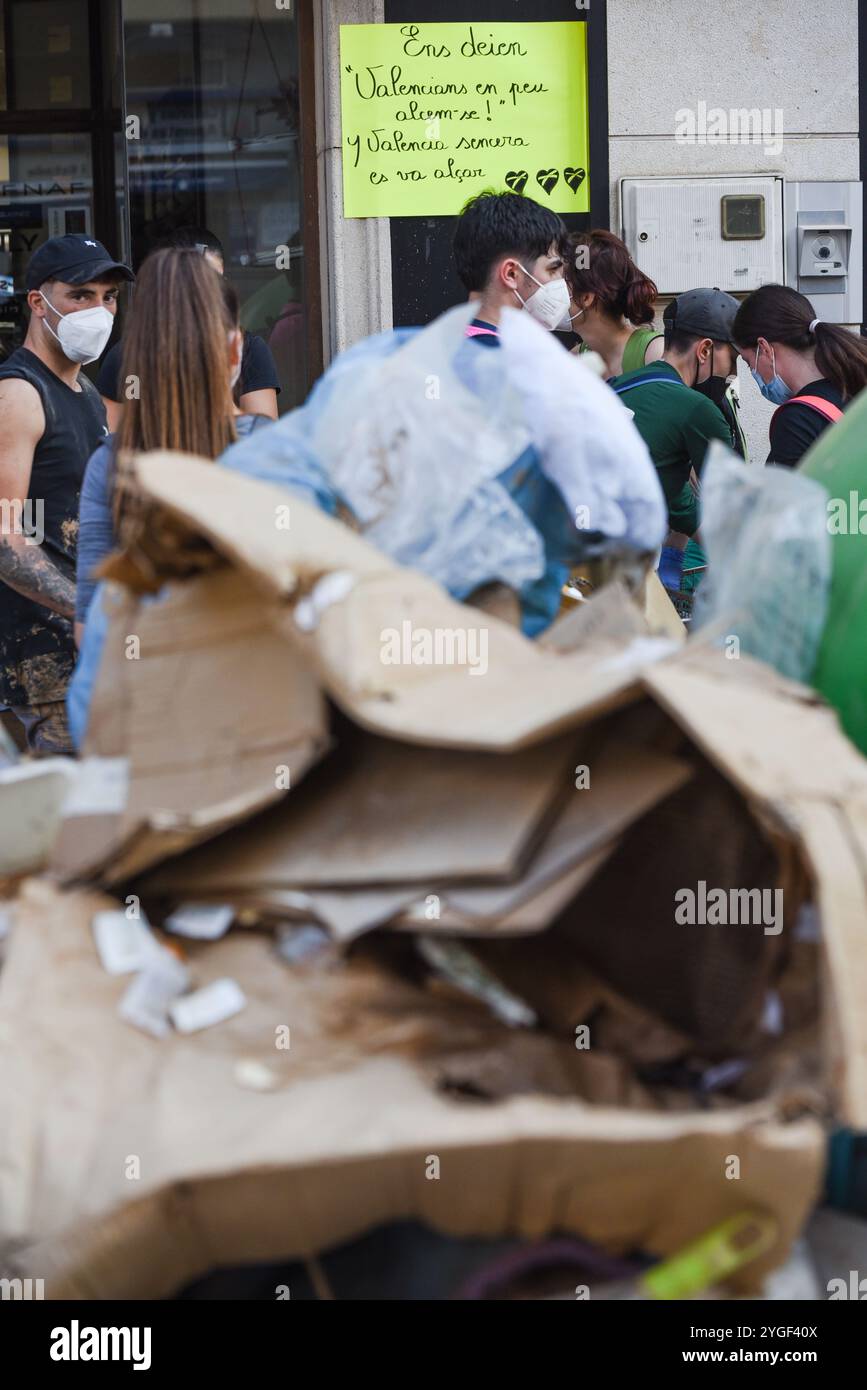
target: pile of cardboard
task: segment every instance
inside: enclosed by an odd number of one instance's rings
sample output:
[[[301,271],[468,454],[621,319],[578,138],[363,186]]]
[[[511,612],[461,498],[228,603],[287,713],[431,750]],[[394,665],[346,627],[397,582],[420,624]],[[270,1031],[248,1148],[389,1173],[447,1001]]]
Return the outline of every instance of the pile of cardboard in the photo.
[[[137,462],[137,488],[162,525],[160,553],[132,554],[126,573],[169,582],[159,604],[116,586],[82,773],[89,785],[64,818],[48,877],[23,885],[0,979],[0,1042],[15,1061],[0,1077],[0,1264],[42,1272],[55,1296],[161,1296],[215,1265],[309,1254],[389,1220],[414,1216],[455,1235],[574,1231],[611,1249],[669,1253],[735,1211],[762,1209],[776,1218],[779,1242],[748,1274],[753,1281],[784,1256],[820,1187],[825,1123],[833,1113],[867,1125],[867,950],[860,938],[867,905],[867,767],[814,696],[757,664],[662,634],[618,585],[603,589],[534,644],[489,612],[453,601],[433,582],[397,566],[346,528],[293,500],[289,529],[274,524],[286,494],[186,457],[152,455]],[[135,1029],[117,1010],[129,984],[102,969],[90,927],[98,911],[139,904],[160,942],[182,948],[193,989],[233,980],[243,1007],[212,1028],[157,1038]],[[464,632],[466,660],[439,664],[383,661],[383,633]],[[216,941],[191,941],[172,934],[173,912],[185,903],[224,905],[233,927]],[[745,890],[770,909],[761,923],[721,924],[704,910],[711,890],[731,901]],[[198,574],[188,574],[190,553],[207,556]]]

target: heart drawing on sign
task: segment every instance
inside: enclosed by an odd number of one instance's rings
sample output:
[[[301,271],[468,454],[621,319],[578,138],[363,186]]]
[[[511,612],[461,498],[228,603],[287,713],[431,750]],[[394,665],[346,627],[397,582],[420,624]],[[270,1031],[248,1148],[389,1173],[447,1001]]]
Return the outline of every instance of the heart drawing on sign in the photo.
[[[537,181],[548,195],[549,195],[559,180],[559,170],[552,168],[550,169],[541,169],[537,172],[536,177]]]
[[[528,180],[528,172],[523,170],[514,170],[508,172],[505,176],[505,182],[510,189],[517,194],[521,194]]]
[[[577,193],[578,189],[586,177],[586,172],[584,168],[574,168],[568,165],[564,170],[564,179],[568,186],[572,189],[573,193]]]

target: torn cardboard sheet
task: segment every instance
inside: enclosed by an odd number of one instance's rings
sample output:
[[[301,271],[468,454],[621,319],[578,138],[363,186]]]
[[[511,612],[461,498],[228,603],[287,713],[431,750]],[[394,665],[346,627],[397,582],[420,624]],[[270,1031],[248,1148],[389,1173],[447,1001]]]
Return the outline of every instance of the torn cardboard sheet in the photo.
[[[713,762],[747,795],[770,805],[781,805],[789,795],[812,796],[825,800],[867,799],[867,763],[842,732],[835,714],[815,693],[791,681],[748,656],[728,660],[723,651],[696,641],[672,658],[645,672],[641,679],[650,693]]]
[[[99,867],[109,882],[205,838],[283,795],[321,755],[328,741],[324,699],[296,652],[275,634],[262,594],[243,576],[228,569],[168,586],[159,602],[121,602],[112,614],[92,709],[87,746],[103,750],[102,713],[120,695],[107,687],[121,668],[126,717],[122,727],[112,723],[110,745],[120,728],[129,765],[129,796]],[[65,867],[71,868],[75,856],[64,846]],[[91,868],[85,855],[78,865],[79,873]]]
[[[393,888],[356,888],[300,891],[261,888],[256,890],[232,893],[232,901],[239,914],[249,912],[259,917],[298,923],[320,922],[333,942],[347,942],[382,925],[394,930],[464,935],[521,934],[544,929],[599,869],[617,842],[613,842],[524,901],[511,913],[492,921],[466,918],[446,907],[445,891],[419,899],[419,884],[406,884]]]
[[[745,1207],[766,1210],[780,1221],[780,1242],[750,1274],[753,1279],[783,1259],[819,1189],[824,1159],[823,1130],[808,1117],[785,1123],[767,1102],[711,1112],[667,1114],[530,1094],[472,1105],[441,1093],[427,1059],[438,1035],[448,1048],[438,1075],[449,1084],[492,1091],[507,1077],[498,1040],[507,1031],[474,1005],[419,1004],[419,990],[372,967],[360,968],[349,991],[339,971],[299,971],[275,962],[270,944],[255,934],[239,932],[190,951],[195,986],[226,976],[236,981],[248,1004],[236,1017],[192,1037],[175,1035],[159,1041],[131,1029],[115,1012],[124,983],[103,973],[93,946],[88,921],[111,902],[95,894],[57,894],[44,883],[30,883],[12,934],[0,988],[0,1047],[10,1062],[0,1072],[0,1257],[5,1273],[38,1269],[52,1298],[162,1298],[212,1267],[305,1256],[389,1221],[415,1218],[453,1235],[538,1237],[554,1231],[578,1233],[610,1250],[641,1248],[664,1256]],[[541,1063],[530,1051],[510,1059],[509,1068],[533,1075]],[[741,1156],[741,1181],[720,1180],[730,1153]],[[605,1082],[596,1067],[592,1083],[613,1095],[618,1085],[616,1066]],[[426,1181],[426,1155],[440,1156],[440,1182]],[[125,1177],[128,1155],[139,1157],[141,1178],[133,1185]],[[23,1036],[40,1038],[39,1047],[21,1048]],[[274,1044],[289,1029],[289,1048]]]
[[[346,527],[279,488],[226,472],[186,456],[162,454],[142,456],[136,464],[139,489],[207,538],[272,596],[306,593],[318,579],[335,571],[355,576],[356,584],[318,615],[315,628],[299,628],[293,607],[274,620],[314,667],[327,692],[358,723],[372,731],[415,742],[457,747],[514,749],[541,740],[635,697],[638,673],[673,647],[667,639],[648,638],[600,652],[560,655],[542,649],[506,623],[450,598],[440,586],[419,573],[398,567]],[[274,517],[289,505],[292,525],[277,528]]]
[[[574,739],[558,740],[511,755],[434,750],[362,735],[354,744],[342,747],[299,793],[223,841],[201,849],[149,877],[147,891],[195,893],[268,888],[419,883],[466,877],[508,878],[517,871],[546,812],[552,812],[572,786]]]
[[[831,1052],[839,1107],[845,1111],[853,1128],[867,1130],[867,1021],[864,1001],[867,996],[867,954],[864,950],[864,927],[867,920],[867,808],[859,801],[836,806],[805,797],[790,803],[814,877],[823,930],[821,945],[828,971],[823,983],[835,999],[833,1012],[826,1006],[826,1048]]]
[[[444,888],[442,900],[437,894],[415,902],[387,923],[390,930],[488,937],[492,936],[523,935],[541,932],[594,876],[605,862],[616,845],[615,841],[591,855],[531,896],[524,899],[510,912],[494,919],[476,918],[460,914],[448,905],[448,888]]]
[[[358,575],[396,568],[388,557],[346,525],[331,518],[280,487],[252,479],[188,455],[157,451],[135,458],[136,483],[142,492],[189,526],[192,532],[203,536],[272,598],[283,599],[299,590],[307,590],[318,577],[338,569]]]
[[[643,669],[677,648],[668,638],[638,637],[628,643],[600,643],[562,654],[540,647],[511,627],[449,597],[431,581],[410,571],[399,570],[361,577],[343,601],[328,608],[311,638],[311,659],[328,693],[361,727],[407,741],[454,747],[512,750],[527,746],[583,723],[636,698],[636,684]],[[294,619],[286,615],[280,627],[291,638]]]
[[[573,785],[564,806],[519,883],[513,885],[466,888],[452,885],[444,891],[447,906],[464,917],[485,921],[512,914],[530,898],[623,832],[627,827],[686,782],[692,774],[688,763],[637,746],[610,742],[588,764],[589,785],[579,789]]]

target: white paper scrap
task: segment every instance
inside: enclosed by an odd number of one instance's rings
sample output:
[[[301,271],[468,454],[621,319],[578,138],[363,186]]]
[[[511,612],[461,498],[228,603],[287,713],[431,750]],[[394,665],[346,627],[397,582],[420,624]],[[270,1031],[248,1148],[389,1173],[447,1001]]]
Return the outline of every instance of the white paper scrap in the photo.
[[[111,975],[120,975],[140,970],[159,947],[145,919],[139,918],[127,918],[123,909],[98,911],[94,916],[91,924],[97,950],[104,969]]]
[[[173,933],[193,939],[215,940],[226,934],[236,915],[234,907],[226,905],[202,904],[184,903],[165,919],[165,927]]]
[[[118,1012],[125,1021],[157,1038],[165,1038],[170,1034],[169,1005],[189,987],[190,979],[188,968],[165,948],[157,946],[155,953],[131,983],[120,1002]]]
[[[242,1010],[246,1004],[245,996],[236,982],[229,978],[221,978],[189,994],[174,1000],[169,1007],[169,1015],[176,1029],[183,1033],[195,1032],[226,1020]]]

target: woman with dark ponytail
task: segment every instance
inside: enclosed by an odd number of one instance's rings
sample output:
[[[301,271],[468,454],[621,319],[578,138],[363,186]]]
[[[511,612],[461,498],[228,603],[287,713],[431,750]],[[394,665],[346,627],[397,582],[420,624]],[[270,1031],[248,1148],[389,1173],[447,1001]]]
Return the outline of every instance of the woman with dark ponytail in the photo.
[[[640,368],[660,358],[663,350],[663,334],[654,330],[654,303],[657,297],[656,285],[634,263],[625,244],[609,231],[600,229],[579,233],[570,239],[571,253],[565,268],[572,299],[570,311],[571,327],[582,339],[584,347],[598,353],[605,363],[607,377],[614,377]]]
[[[822,321],[806,297],[784,285],[765,285],[746,297],[734,320],[732,336],[741,356],[745,359],[762,394],[778,407],[771,421],[769,462],[794,467],[822,431],[841,417],[845,405],[867,385],[867,343],[838,325]]]

